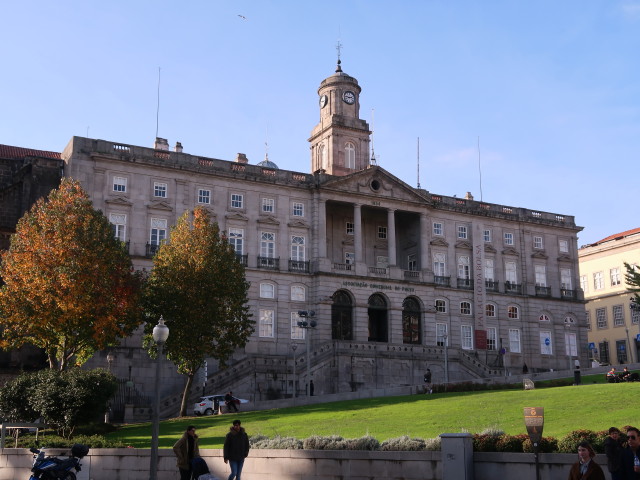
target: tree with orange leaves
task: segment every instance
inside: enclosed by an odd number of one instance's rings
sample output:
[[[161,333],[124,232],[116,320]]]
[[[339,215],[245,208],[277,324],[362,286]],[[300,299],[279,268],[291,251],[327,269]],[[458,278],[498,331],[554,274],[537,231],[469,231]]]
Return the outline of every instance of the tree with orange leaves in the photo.
[[[8,251],[3,254],[0,269],[0,275],[5,283],[0,290],[0,347],[9,349],[28,344],[43,348],[47,356],[50,368],[64,370],[71,365],[82,364],[96,351],[114,344],[118,339],[130,335],[142,322],[140,301],[141,276],[133,271],[131,261],[122,243],[114,236],[111,224],[101,212],[93,208],[91,201],[78,182],[71,179],[63,179],[59,188],[52,191],[47,199],[41,199],[19,220]]]

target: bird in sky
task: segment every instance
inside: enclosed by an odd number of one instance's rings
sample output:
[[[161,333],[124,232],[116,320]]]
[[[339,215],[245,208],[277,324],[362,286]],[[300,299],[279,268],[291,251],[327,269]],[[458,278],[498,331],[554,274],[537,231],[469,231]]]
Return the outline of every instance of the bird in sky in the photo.
[[[242,15],[238,14],[238,18],[239,17],[244,20],[246,20],[246,17]]]

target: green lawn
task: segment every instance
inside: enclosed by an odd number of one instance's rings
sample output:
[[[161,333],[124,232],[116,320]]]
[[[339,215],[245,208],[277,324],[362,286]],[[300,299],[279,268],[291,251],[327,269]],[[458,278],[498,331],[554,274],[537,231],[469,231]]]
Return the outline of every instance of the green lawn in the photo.
[[[584,385],[539,389],[529,391],[517,390],[401,396],[320,404],[316,405],[204,417],[190,417],[162,422],[160,428],[160,448],[170,448],[190,424],[198,428],[201,448],[221,448],[232,419],[240,418],[249,435],[262,434],[268,436],[291,436],[301,439],[314,435],[340,435],[346,438],[354,438],[369,434],[381,441],[404,435],[423,438],[435,437],[444,432],[453,433],[464,431],[477,433],[489,427],[496,427],[510,434],[526,433],[523,417],[523,407],[544,407],[545,413],[544,436],[561,437],[575,429],[605,430],[611,426],[640,425],[637,403],[640,392],[640,383],[594,384],[590,382]],[[134,447],[149,448],[151,428],[149,423],[124,426],[107,436],[113,439],[118,439]]]

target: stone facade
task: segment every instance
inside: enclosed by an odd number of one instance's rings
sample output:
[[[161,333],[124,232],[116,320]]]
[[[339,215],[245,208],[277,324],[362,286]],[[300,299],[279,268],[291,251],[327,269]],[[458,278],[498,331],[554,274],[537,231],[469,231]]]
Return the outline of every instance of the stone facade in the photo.
[[[620,365],[640,362],[637,337],[640,340],[640,306],[636,309],[631,309],[631,295],[627,290],[624,262],[637,267],[640,263],[640,228],[631,230],[610,236],[600,241],[580,248],[579,257],[580,280],[586,302],[588,337],[594,348],[590,351],[592,359],[605,364]]]
[[[209,363],[208,394],[231,388],[241,397],[259,399],[304,395],[309,379],[313,379],[316,395],[368,388],[421,384],[424,371],[430,367],[435,383],[520,373],[525,363],[530,371],[564,370],[574,360],[587,360],[584,308],[578,281],[577,227],[572,216],[477,201],[469,194],[465,198],[448,197],[410,186],[369,160],[369,128],[359,117],[360,85],[340,69],[319,87],[321,120],[310,135],[312,173],[279,170],[270,160],[252,166],[241,153],[235,162],[187,154],[180,144],[171,152],[165,139],[158,139],[154,149],[74,136],[63,152],[65,175],[78,179],[89,193],[95,205],[109,217],[118,236],[127,243],[136,268],[152,268],[152,254],[169,236],[169,229],[185,210],[205,206],[233,242],[250,284],[250,307],[257,327],[246,348],[234,354],[229,371],[221,372]],[[134,337],[116,351],[115,372],[124,377],[127,367],[133,367],[133,380],[140,391],[152,391],[148,360]],[[182,382],[176,374],[166,377],[165,395]],[[315,328],[299,328],[302,319],[316,324]],[[104,355],[95,358],[94,365],[106,366]],[[301,319],[299,310],[316,314]]]

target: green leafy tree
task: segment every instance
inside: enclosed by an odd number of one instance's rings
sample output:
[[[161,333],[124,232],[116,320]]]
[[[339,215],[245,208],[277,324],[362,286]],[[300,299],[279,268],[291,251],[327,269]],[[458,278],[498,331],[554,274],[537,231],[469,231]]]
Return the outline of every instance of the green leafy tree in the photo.
[[[213,222],[205,209],[198,207],[193,212],[193,221],[190,222],[190,211],[185,212],[171,232],[170,242],[161,246],[154,259],[154,267],[146,283],[146,311],[149,318],[145,328],[145,345],[154,357],[156,348],[151,337],[152,330],[160,316],[164,317],[170,333],[164,348],[169,359],[178,367],[178,371],[187,377],[181,405],[180,416],[186,415],[188,395],[195,375],[208,357],[218,360],[223,368],[229,356],[239,347],[243,347],[254,329],[247,305],[249,284],[246,280],[244,266],[238,261],[234,250],[219,230],[217,223]]]
[[[624,265],[626,269],[625,279],[626,281],[628,291],[633,293],[632,301],[640,308],[640,270],[637,266],[629,264],[625,262]]]
[[[32,344],[45,350],[50,368],[64,370],[70,365],[84,363],[95,351],[113,344],[120,338],[130,335],[143,321],[140,299],[141,289],[141,276],[133,271],[131,261],[121,242],[114,237],[112,227],[106,217],[92,206],[91,202],[79,183],[70,179],[63,179],[59,189],[52,191],[47,199],[41,199],[19,221],[9,249],[2,257],[0,275],[5,283],[0,290],[0,348],[18,348],[25,344]]]

